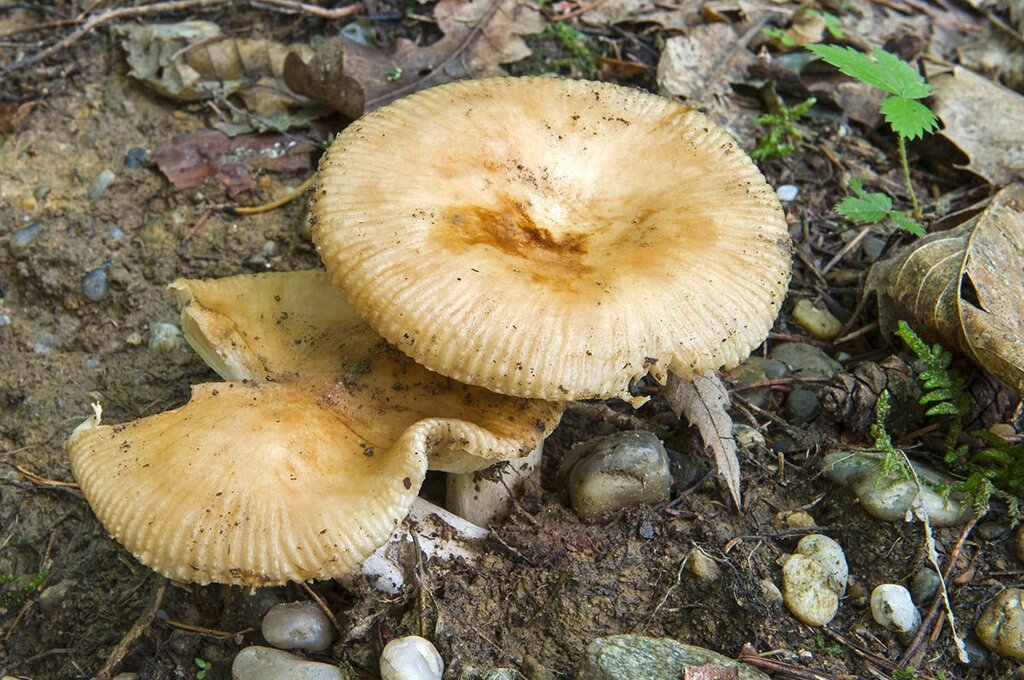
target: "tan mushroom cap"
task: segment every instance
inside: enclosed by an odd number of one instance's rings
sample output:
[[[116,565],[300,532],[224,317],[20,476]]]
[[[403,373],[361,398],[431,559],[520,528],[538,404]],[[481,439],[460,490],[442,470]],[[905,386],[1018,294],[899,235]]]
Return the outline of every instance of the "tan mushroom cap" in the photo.
[[[700,112],[651,94],[609,84],[544,78],[497,78],[443,85],[399,100],[360,119],[341,133],[325,156],[313,204],[314,238],[332,278],[375,330],[425,367],[461,381],[511,395],[557,400],[627,396],[630,381],[650,372],[661,379],[669,369],[684,376],[740,362],[768,335],[790,279],[790,249],[786,225],[776,194],[733,139]]]
[[[317,382],[329,398],[344,405],[345,418],[351,427],[380,442],[396,442],[407,428],[427,420],[434,431],[429,452],[429,468],[453,472],[481,470],[497,461],[527,456],[556,426],[564,409],[561,403],[513,398],[457,382],[422,367],[392,347],[370,328],[321,270],[237,276],[205,281],[180,279],[169,286],[181,307],[182,327],[188,340],[213,369],[229,380],[298,379]]]
[[[408,512],[426,472],[425,440],[430,429],[406,433],[407,440],[388,449],[350,428],[341,410],[302,385],[271,383],[210,383],[194,387],[191,400],[181,408],[113,427],[99,425],[95,416],[78,427],[66,443],[74,475],[95,513],[110,533],[143,563],[169,578],[188,582],[269,585],[341,576],[355,569],[386,540]]]

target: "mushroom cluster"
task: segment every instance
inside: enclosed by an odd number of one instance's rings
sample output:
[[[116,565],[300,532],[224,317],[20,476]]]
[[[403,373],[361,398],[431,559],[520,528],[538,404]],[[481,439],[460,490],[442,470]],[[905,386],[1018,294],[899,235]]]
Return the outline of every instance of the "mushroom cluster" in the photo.
[[[498,78],[449,84],[420,92],[364,116],[341,133],[323,158],[312,207],[313,237],[328,272],[300,272],[173,283],[187,340],[226,382],[196,386],[186,406],[112,428],[90,418],[74,432],[66,445],[77,481],[105,527],[144,563],[177,580],[263,585],[344,575],[358,567],[405,518],[428,468],[451,471],[454,506],[480,491],[471,474],[498,461],[517,460],[527,472],[567,400],[618,397],[639,406],[629,387],[646,374],[663,383],[669,371],[684,377],[739,363],[765,338],[779,310],[789,278],[789,241],[779,202],[759,171],[727,133],[699,112],[658,96],[614,85],[549,78]]]

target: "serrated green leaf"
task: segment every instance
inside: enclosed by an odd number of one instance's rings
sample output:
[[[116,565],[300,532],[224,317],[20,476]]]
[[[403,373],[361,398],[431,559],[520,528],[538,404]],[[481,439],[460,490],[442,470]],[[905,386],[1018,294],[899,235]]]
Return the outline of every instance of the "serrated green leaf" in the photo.
[[[797,43],[784,31],[777,27],[766,27],[761,29],[762,34],[770,38],[777,40],[783,47],[796,47]]]
[[[859,196],[848,196],[835,206],[836,212],[852,221],[860,223],[875,223],[880,221],[888,215],[892,206],[892,201],[888,196],[882,193],[868,193],[861,190],[857,186],[851,185],[851,187]]]
[[[919,224],[908,214],[902,211],[891,211],[889,217],[896,226],[905,230],[918,237],[923,237],[927,233],[923,227]]]
[[[841,47],[833,45],[811,45],[807,48],[828,63],[838,68],[841,72],[869,85],[894,95],[915,99],[927,96],[931,93],[931,88],[914,68],[891,53],[878,49],[872,51],[873,58],[851,47]]]
[[[951,388],[940,388],[927,392],[918,402],[922,404],[940,401],[947,401],[951,402],[959,396],[959,391]]]
[[[881,102],[880,111],[885,119],[896,133],[908,139],[916,139],[937,129],[938,123],[936,116],[927,106],[913,99],[900,96],[890,96]]]
[[[926,416],[941,415],[956,415],[958,412],[955,406],[948,402],[943,402],[938,404],[937,404],[926,411]]]

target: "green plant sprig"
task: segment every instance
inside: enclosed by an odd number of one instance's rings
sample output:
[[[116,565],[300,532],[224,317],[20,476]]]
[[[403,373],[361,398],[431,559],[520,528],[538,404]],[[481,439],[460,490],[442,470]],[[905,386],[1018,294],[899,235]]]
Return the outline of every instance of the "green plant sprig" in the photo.
[[[757,148],[750,154],[752,159],[757,160],[785,157],[795,149],[795,142],[802,138],[802,134],[795,126],[796,121],[807,113],[810,108],[816,103],[816,99],[812,97],[792,107],[780,105],[777,111],[765,114],[756,118],[754,122],[763,125],[770,126],[767,134],[759,138]]]
[[[852,178],[849,185],[854,196],[848,196],[835,206],[836,212],[856,223],[877,223],[886,218],[890,219],[893,224],[919,237],[926,234],[924,228],[919,224],[906,212],[893,209],[892,199],[884,193],[866,191],[863,187],[863,181],[859,178]]]
[[[906,141],[916,139],[937,129],[938,121],[934,113],[919,100],[932,94],[932,89],[918,71],[895,55],[881,49],[872,50],[870,56],[852,48],[832,45],[809,45],[808,49],[824,61],[838,68],[841,72],[891,95],[881,102],[880,111],[891,128],[896,133],[901,166],[913,209],[913,217],[920,221],[923,217],[911,180],[906,149]]]

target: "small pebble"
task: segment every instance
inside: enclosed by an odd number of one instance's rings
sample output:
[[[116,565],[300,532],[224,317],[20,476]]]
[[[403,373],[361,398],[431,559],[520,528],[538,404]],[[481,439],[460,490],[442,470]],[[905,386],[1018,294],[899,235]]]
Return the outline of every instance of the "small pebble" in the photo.
[[[902,634],[913,634],[921,624],[921,616],[913,601],[910,593],[905,587],[895,584],[883,584],[876,587],[873,591],[870,599],[872,616],[879,625]]]
[[[82,276],[81,283],[82,291],[87,298],[92,301],[99,301],[105,298],[108,292],[108,285],[107,266],[105,265],[91,270]]]
[[[45,185],[39,185],[34,188],[33,195],[36,200],[40,202],[44,201],[49,194],[51,190],[49,186]]]
[[[752,427],[741,423],[734,423],[732,429],[732,433],[738,445],[743,449],[748,450],[758,446],[765,446],[766,442],[765,438],[759,431]]]
[[[126,344],[133,347],[137,347],[143,345],[144,339],[141,333],[137,331],[132,331],[125,339]]]
[[[744,387],[785,376],[788,371],[787,366],[782,362],[757,356],[752,356],[726,373],[727,380],[738,387]],[[768,406],[771,399],[771,388],[767,387],[756,388],[743,390],[743,396],[753,404],[762,408]]]
[[[95,370],[100,368],[101,364],[99,359],[93,358],[87,358],[83,363],[83,367],[88,370]]]
[[[136,170],[145,167],[149,159],[147,150],[140,147],[134,147],[129,149],[125,155],[123,163],[125,168],[131,170]]]
[[[267,240],[263,245],[261,252],[262,257],[269,259],[277,255],[278,253],[278,246],[276,242],[272,240]]]
[[[162,322],[156,322],[150,325],[149,331],[148,348],[152,351],[163,354],[171,353],[181,345],[182,337],[181,332],[178,327],[173,324]]]
[[[797,186],[790,184],[783,184],[777,188],[777,193],[780,201],[785,202],[791,202],[797,198],[799,191]]]
[[[516,669],[508,668],[491,668],[483,669],[473,666],[467,666],[462,669],[457,680],[519,680],[523,677]]]
[[[127,672],[125,673],[120,673],[112,678],[112,680],[137,680],[140,674],[136,673]]]
[[[666,452],[669,458],[673,482],[677,490],[688,489],[704,479],[709,470],[707,459],[688,452],[682,452],[666,448]]]
[[[824,566],[812,557],[800,554],[794,554],[789,557],[783,567],[782,574],[782,589],[786,606],[797,619],[810,626],[824,626],[838,613],[839,594],[829,585],[827,572]]]
[[[8,314],[4,312],[0,312],[0,327],[5,327],[11,325],[11,318]]]
[[[652,540],[655,536],[655,530],[650,520],[645,519],[639,527],[638,532],[641,538],[647,540]]]
[[[12,234],[9,242],[9,246],[12,251],[20,251],[27,247],[39,234],[43,230],[43,225],[39,222],[35,222],[25,227],[15,230]]]
[[[997,423],[988,428],[989,432],[995,435],[1006,439],[1014,437],[1017,434],[1014,426],[1007,423]]]
[[[115,173],[109,169],[105,169],[97,176],[92,185],[89,192],[89,199],[94,201],[99,199],[106,191],[116,178]]]
[[[444,662],[437,650],[431,642],[419,636],[407,636],[393,639],[385,645],[380,658],[380,673],[382,680],[441,680],[444,669]]]
[[[986,521],[979,524],[976,528],[974,533],[983,540],[992,541],[996,540],[1007,534],[1010,529],[1006,523],[998,521]]]
[[[910,592],[914,603],[920,606],[929,603],[934,597],[939,590],[941,583],[940,577],[932,567],[921,567],[914,575],[911,581]]]
[[[262,620],[262,633],[267,642],[275,647],[288,650],[321,651],[328,649],[333,639],[333,631],[330,621],[324,612],[316,603],[308,602],[277,604],[269,610]]]
[[[232,680],[344,680],[340,670],[336,666],[309,661],[285,651],[261,646],[251,646],[239,651],[232,664]]]
[[[1024,591],[1011,587],[1003,592],[986,606],[975,627],[975,632],[981,642],[991,651],[1001,656],[1016,659],[1024,659],[1024,606],[1022,602]]]
[[[878,260],[884,251],[886,242],[885,239],[868,235],[861,243],[861,249],[866,260],[872,263]]]
[[[832,377],[842,370],[842,365],[820,349],[810,344],[804,343],[780,343],[772,348],[769,354],[770,358],[783,362],[796,377]]]
[[[771,579],[765,578],[758,582],[761,589],[763,598],[766,603],[773,607],[781,605],[784,600],[782,593]]]
[[[692,548],[688,557],[687,567],[689,571],[700,579],[708,581],[716,580],[721,575],[721,570],[716,561],[698,548]]]
[[[48,355],[52,353],[54,345],[58,342],[58,338],[51,335],[43,335],[33,344],[33,352],[43,355]]]
[[[864,452],[845,452],[839,451],[826,455],[822,463],[822,470],[832,481],[850,488],[857,497],[865,511],[877,518],[890,522],[903,521],[914,497],[918,494],[918,486],[911,480],[906,479],[896,471],[887,476],[882,476],[882,455]],[[951,526],[963,523],[971,511],[960,502],[958,495],[954,493],[948,500],[934,490],[933,486],[953,486],[956,480],[922,463],[911,462],[922,483],[920,494],[921,502],[933,526]]]
[[[740,680],[769,680],[767,675],[749,665],[704,648],[684,644],[669,638],[656,638],[639,635],[615,635],[596,639],[588,646],[574,680],[676,680],[691,676],[688,669],[710,666],[722,667],[719,677],[731,677]],[[732,670],[733,675],[725,675]]]
[[[115,226],[108,231],[107,236],[115,241],[120,242],[124,239],[125,235],[123,231],[119,227]]]
[[[796,423],[807,423],[813,420],[820,412],[820,407],[817,395],[814,391],[802,387],[798,387],[791,390],[784,403],[784,411],[790,421]]]
[[[568,486],[572,506],[583,519],[594,520],[619,510],[643,504],[654,504],[668,501],[672,477],[667,454],[660,440],[653,434],[646,432],[622,432],[591,440],[573,447],[564,458],[560,467],[563,474],[568,470]]]
[[[819,534],[809,534],[801,539],[797,545],[796,552],[812,558],[819,562],[825,569],[829,586],[840,596],[845,593],[849,578],[848,564],[843,550],[839,543],[829,537]]]
[[[783,511],[776,514],[773,521],[774,526],[780,529],[785,528],[793,529],[798,528],[808,528],[817,526],[815,521],[811,515],[804,511],[795,511],[793,512]]]
[[[821,340],[831,340],[838,336],[843,324],[828,310],[817,307],[810,300],[802,299],[795,304],[792,313],[793,319],[806,330]]]

